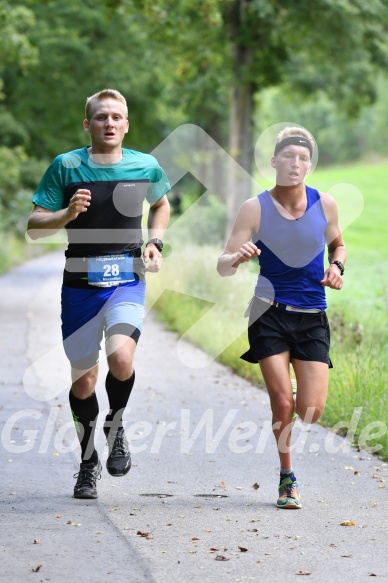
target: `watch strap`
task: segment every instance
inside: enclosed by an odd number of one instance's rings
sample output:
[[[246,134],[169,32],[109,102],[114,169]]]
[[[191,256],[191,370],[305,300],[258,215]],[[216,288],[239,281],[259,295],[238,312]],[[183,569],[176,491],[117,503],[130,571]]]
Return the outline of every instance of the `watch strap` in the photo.
[[[341,274],[341,277],[344,273],[345,269],[343,264],[339,260],[335,260],[331,262],[331,264],[335,264],[340,270]]]

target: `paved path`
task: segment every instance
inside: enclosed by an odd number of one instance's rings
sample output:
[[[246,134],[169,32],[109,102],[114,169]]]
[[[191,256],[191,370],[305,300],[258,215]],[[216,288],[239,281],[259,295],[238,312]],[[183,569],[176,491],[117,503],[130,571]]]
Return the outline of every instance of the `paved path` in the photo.
[[[221,583],[240,581],[266,582],[292,580],[299,574],[309,574],[309,582],[367,582],[371,576],[388,581],[387,540],[388,518],[387,465],[370,455],[350,449],[347,443],[318,426],[294,428],[298,448],[294,455],[294,465],[301,486],[303,509],[295,512],[275,508],[278,462],[270,427],[270,411],[267,394],[215,362],[204,369],[188,369],[176,356],[177,337],[165,330],[148,314],[136,357],[137,382],[126,418],[127,434],[131,439],[133,467],[128,477],[113,479],[104,468],[97,501],[82,501],[71,498],[78,457],[68,404],[69,373],[60,342],[59,315],[60,272],[63,264],[61,254],[56,253],[34,260],[0,278],[1,316],[1,378],[0,421],[2,426],[0,504],[0,580],[9,583],[48,581],[59,583],[75,580],[80,583],[179,582],[183,581]],[[101,412],[108,407],[103,386],[107,366],[102,362],[98,390]],[[98,448],[103,460],[107,459],[102,433],[98,429]],[[341,522],[352,520],[355,526],[341,526]],[[199,350],[186,344],[186,351]]]

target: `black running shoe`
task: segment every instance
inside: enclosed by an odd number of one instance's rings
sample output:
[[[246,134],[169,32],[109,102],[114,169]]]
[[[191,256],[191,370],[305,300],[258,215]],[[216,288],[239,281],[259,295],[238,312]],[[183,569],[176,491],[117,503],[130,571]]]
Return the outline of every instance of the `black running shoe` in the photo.
[[[81,463],[79,472],[73,475],[78,479],[74,488],[74,498],[89,499],[94,499],[98,497],[96,486],[96,481],[101,478],[102,465],[98,459],[98,464],[88,463]]]
[[[108,449],[109,453],[106,465],[108,473],[113,476],[123,476],[127,474],[131,467],[131,460],[129,446],[123,429],[121,426],[117,431],[109,430],[108,428],[104,428],[104,432],[107,438]]]

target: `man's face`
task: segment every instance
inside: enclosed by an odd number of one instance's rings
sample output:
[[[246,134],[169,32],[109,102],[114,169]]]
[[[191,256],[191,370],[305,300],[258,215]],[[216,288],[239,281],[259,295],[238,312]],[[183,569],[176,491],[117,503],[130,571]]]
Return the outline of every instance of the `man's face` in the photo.
[[[271,166],[276,169],[276,183],[282,186],[292,186],[297,185],[303,182],[306,175],[309,171],[311,167],[310,152],[305,146],[289,145],[278,152],[278,154],[271,159]]]
[[[92,142],[92,146],[95,153],[110,153],[120,149],[125,135],[128,131],[128,121],[126,118],[126,109],[124,104],[115,99],[108,98],[97,101],[94,107],[92,116],[90,120],[83,120],[84,129],[90,133]]]

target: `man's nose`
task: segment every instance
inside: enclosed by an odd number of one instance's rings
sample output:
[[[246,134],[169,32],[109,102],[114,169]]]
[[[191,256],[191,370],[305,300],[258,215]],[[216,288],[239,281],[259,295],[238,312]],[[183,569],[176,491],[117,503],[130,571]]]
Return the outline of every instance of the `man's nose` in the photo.
[[[113,118],[109,117],[107,117],[105,121],[105,126],[109,127],[113,125]]]

